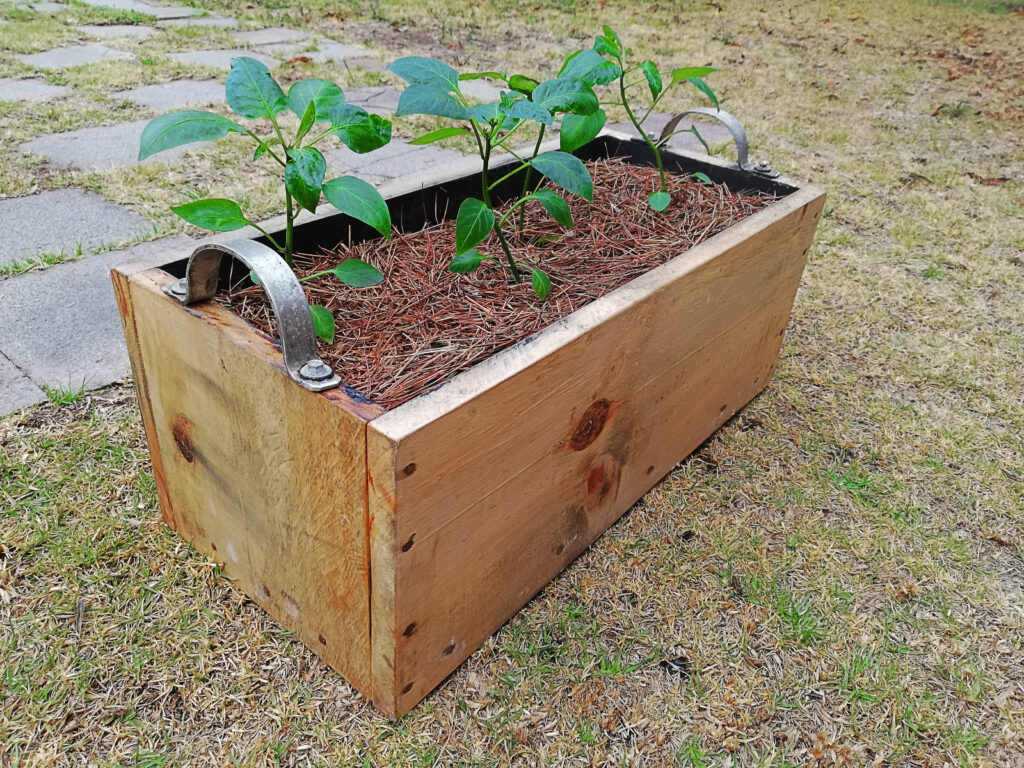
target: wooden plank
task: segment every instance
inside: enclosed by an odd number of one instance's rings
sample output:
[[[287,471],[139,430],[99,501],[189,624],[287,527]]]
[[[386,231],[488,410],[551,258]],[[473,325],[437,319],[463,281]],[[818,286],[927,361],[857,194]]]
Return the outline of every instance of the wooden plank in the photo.
[[[115,278],[145,417],[165,517],[196,549],[219,563],[244,591],[366,695],[371,695],[369,643],[369,584],[365,452],[365,423],[381,409],[352,401],[341,389],[317,395],[297,385],[285,375],[280,353],[272,341],[225,308],[211,302],[186,309],[160,292],[173,278],[159,269]]]
[[[378,500],[371,540],[383,522],[378,515],[390,515],[388,535],[372,545],[374,590],[379,574],[390,573],[393,603],[387,616],[374,616],[374,649],[396,643],[392,666],[395,714],[406,712],[680,460],[769,382],[823,200],[821,190],[806,187],[538,334],[530,343],[500,353],[437,390],[390,411],[369,423],[368,445],[395,469],[386,505]]]

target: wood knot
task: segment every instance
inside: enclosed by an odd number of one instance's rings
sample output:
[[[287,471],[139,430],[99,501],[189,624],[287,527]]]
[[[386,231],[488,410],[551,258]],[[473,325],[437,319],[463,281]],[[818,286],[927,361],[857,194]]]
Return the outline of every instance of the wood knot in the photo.
[[[617,498],[621,473],[621,464],[615,457],[608,454],[601,454],[591,465],[584,478],[582,491],[583,501],[586,513],[589,514],[613,500]]]
[[[182,456],[187,462],[191,464],[195,462],[195,450],[192,441],[192,422],[180,413],[175,419],[172,425],[172,436],[177,447]]]
[[[610,403],[604,399],[599,399],[589,406],[575,426],[568,446],[574,451],[580,451],[591,445],[601,432],[604,427],[611,409]]]

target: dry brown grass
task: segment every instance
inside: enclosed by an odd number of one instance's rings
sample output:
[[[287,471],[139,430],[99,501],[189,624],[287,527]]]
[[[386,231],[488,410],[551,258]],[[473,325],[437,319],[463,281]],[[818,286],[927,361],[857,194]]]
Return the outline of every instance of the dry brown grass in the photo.
[[[416,22],[411,39],[479,66],[524,52],[534,65],[553,48],[609,19],[663,61],[727,65],[715,81],[754,138],[758,155],[829,186],[830,200],[796,306],[776,379],[770,388],[672,473],[409,716],[390,724],[162,525],[131,393],[116,388],[62,407],[44,406],[0,424],[0,742],[10,765],[188,765],[1019,766],[1024,747],[1024,216],[1021,106],[1023,17],[992,3],[866,1],[809,6],[775,2],[645,6],[660,25],[644,33],[637,3],[622,10],[587,2],[511,4],[500,24],[459,0],[369,4],[348,20],[326,20],[311,0],[304,10],[261,11],[291,23],[371,29]],[[541,44],[521,45],[531,29],[541,30]]]

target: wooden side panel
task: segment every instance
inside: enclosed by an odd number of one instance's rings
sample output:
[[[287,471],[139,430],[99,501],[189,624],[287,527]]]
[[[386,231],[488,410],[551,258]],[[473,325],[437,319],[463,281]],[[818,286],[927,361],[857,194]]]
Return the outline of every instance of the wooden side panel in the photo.
[[[823,198],[816,190],[797,194],[765,210],[755,224],[733,228],[627,287],[575,315],[554,333],[543,332],[534,342],[542,351],[513,353],[451,385],[371,421],[369,443],[391,441],[394,488],[388,492],[393,528],[381,555],[393,561],[392,605],[386,621],[375,616],[376,643],[396,643],[393,671],[397,715],[409,710],[654,484],[770,382]],[[481,386],[480,375],[494,380]]]
[[[395,495],[396,475],[395,458],[396,446],[391,440],[372,429],[367,429],[368,496],[369,516],[369,541],[371,572],[371,666],[373,682],[373,700],[376,707],[389,717],[398,717],[398,695],[395,678],[395,657],[397,641],[394,618],[395,604],[395,570],[399,553],[414,546],[415,542],[395,542],[396,520]]]
[[[274,344],[231,312],[211,303],[186,310],[159,292],[173,278],[158,269],[129,276],[114,275],[165,519],[199,551],[219,563],[244,591],[366,695],[371,695],[369,591],[365,449],[366,421],[381,410],[353,402],[341,390],[316,395],[289,380]]]

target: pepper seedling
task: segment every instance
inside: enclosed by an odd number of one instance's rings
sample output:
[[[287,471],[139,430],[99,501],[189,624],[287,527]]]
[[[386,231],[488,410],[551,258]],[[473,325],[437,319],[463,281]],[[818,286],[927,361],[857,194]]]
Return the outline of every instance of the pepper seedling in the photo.
[[[290,266],[294,262],[293,225],[300,207],[315,213],[322,194],[335,208],[371,226],[386,238],[391,237],[391,219],[387,203],[372,185],[354,176],[342,176],[325,182],[326,160],[316,145],[329,136],[336,136],[352,151],[363,154],[385,146],[391,139],[391,122],[346,102],[340,86],[325,79],[305,79],[293,83],[286,94],[265,65],[250,57],[233,58],[226,82],[226,101],[236,114],[249,120],[269,120],[273,132],[263,138],[249,128],[216,113],[196,110],[180,111],[155,118],[146,125],[140,142],[139,159],[188,143],[218,139],[230,133],[244,134],[255,142],[254,162],[265,157],[280,166],[283,175],[286,219],[284,242],[280,244],[269,232],[245,216],[238,202],[222,198],[201,199],[170,208],[181,218],[204,229],[221,232],[234,231],[250,225],[262,233]],[[331,275],[347,285],[362,287],[379,284],[384,277],[376,268],[357,259],[347,259],[332,269],[302,279]],[[323,307],[311,307],[316,334],[329,343],[333,341],[335,325],[333,315]],[[289,109],[301,119],[296,133],[289,140],[282,131],[278,116]],[[320,123],[328,126],[314,134],[312,129]]]
[[[552,181],[557,186],[592,202],[593,182],[583,162],[565,150],[540,152],[545,127],[552,125],[559,115],[587,117],[599,111],[599,103],[591,84],[579,78],[568,76],[540,82],[525,76],[491,72],[461,74],[441,61],[423,57],[402,57],[387,68],[409,83],[399,100],[396,116],[420,114],[444,117],[458,121],[461,125],[442,128],[413,140],[411,144],[426,144],[454,136],[473,135],[481,160],[481,198],[468,198],[461,204],[456,217],[456,252],[448,270],[463,274],[476,270],[486,260],[506,270],[518,285],[527,271],[536,296],[545,300],[551,293],[551,279],[540,266],[527,266],[517,261],[503,227],[516,210],[521,214],[527,202],[534,199],[560,224],[568,229],[574,225],[566,199],[553,190],[539,190],[543,177],[530,192],[532,170]],[[499,101],[472,106],[460,91],[459,82],[489,76],[505,83],[510,90],[501,92]],[[495,214],[492,193],[496,186],[522,173],[523,189],[500,218]],[[532,154],[523,158],[508,145],[511,138],[524,126],[532,122],[540,125],[540,133]],[[496,149],[510,153],[516,160],[499,179],[491,181],[491,160]],[[476,248],[494,231],[505,259],[485,255]]]
[[[603,26],[603,34],[596,36],[593,48],[579,51],[571,55],[564,64],[560,76],[573,75],[579,77],[599,78],[600,85],[618,81],[617,99],[601,103],[605,105],[621,106],[640,136],[651,148],[659,173],[659,188],[648,196],[648,202],[653,209],[660,212],[667,208],[671,200],[660,150],[671,137],[681,133],[693,133],[707,150],[707,144],[695,127],[680,130],[656,140],[644,131],[643,125],[663,97],[677,84],[685,82],[692,85],[709,99],[716,109],[720,106],[717,96],[703,78],[719,68],[709,66],[676,68],[663,75],[651,59],[634,63],[632,49],[625,47],[617,33],[608,26]],[[631,97],[630,90],[646,82],[652,99],[641,118]],[[603,116],[590,118],[596,123],[599,119],[603,127],[604,120]],[[639,73],[644,77],[633,79]]]

